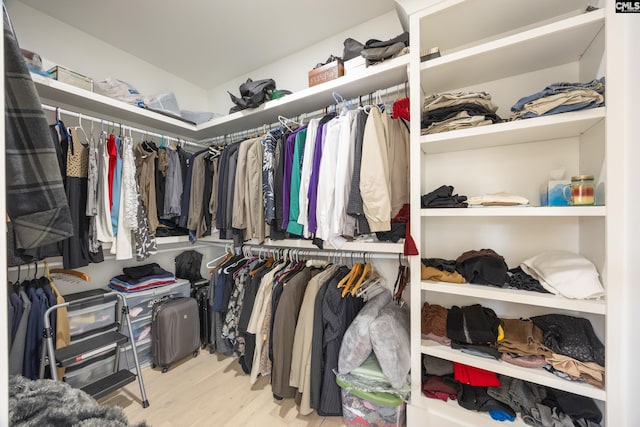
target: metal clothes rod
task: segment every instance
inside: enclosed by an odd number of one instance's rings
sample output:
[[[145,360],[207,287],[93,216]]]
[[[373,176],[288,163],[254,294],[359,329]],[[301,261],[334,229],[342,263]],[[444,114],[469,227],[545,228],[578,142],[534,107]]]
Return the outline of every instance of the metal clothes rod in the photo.
[[[123,125],[112,121],[94,117],[73,111],[45,104],[41,104],[43,110],[51,111],[57,113],[63,114],[80,119],[84,119],[109,126],[118,127],[122,127],[122,129],[128,129],[134,132],[145,135],[153,136],[167,140],[176,142],[178,144],[185,144],[199,147],[206,148],[206,145],[177,138],[157,133],[127,125]]]
[[[245,250],[249,251],[251,255],[267,255],[283,253],[295,258],[312,258],[323,257],[327,258],[340,259],[344,261],[351,261],[358,262],[362,260],[381,259],[401,259],[405,260],[406,258],[403,254],[395,253],[383,253],[352,250],[318,250],[299,248],[272,247],[249,243],[242,246],[239,253],[244,253]]]

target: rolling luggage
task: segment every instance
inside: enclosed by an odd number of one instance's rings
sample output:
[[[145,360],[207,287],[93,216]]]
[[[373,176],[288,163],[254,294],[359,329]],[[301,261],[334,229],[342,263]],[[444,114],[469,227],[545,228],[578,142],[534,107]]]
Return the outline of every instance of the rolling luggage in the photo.
[[[211,321],[211,315],[209,295],[209,281],[199,281],[192,285],[191,295],[198,303],[201,348],[204,349],[211,344],[211,335],[210,331]],[[213,350],[211,347],[210,352]]]
[[[184,358],[189,355],[197,356],[200,348],[200,325],[198,309],[198,304],[194,298],[185,297],[167,299],[154,305],[153,310],[151,331],[152,335],[151,355],[152,359],[152,367],[161,367],[163,373],[167,372],[169,365]]]

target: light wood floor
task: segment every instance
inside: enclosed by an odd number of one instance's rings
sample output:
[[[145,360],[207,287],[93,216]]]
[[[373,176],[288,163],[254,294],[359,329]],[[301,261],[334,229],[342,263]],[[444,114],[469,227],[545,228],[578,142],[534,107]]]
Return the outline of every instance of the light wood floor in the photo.
[[[143,368],[142,374],[150,407],[143,409],[140,403],[140,391],[137,381],[102,399],[100,403],[122,407],[131,424],[145,421],[151,427],[190,427],[213,426],[217,427],[238,426],[289,426],[336,427],[345,425],[340,417],[321,417],[314,413],[308,416],[300,416],[293,398],[277,402],[273,397],[268,377],[261,377],[252,387],[248,375],[244,374],[237,360],[216,354],[211,354],[206,350],[201,352],[197,358],[189,358],[173,367],[164,375],[158,369]]]

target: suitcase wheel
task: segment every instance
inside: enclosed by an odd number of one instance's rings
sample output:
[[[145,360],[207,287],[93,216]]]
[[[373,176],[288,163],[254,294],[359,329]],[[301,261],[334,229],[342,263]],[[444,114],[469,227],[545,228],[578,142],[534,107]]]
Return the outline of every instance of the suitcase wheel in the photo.
[[[162,368],[162,373],[164,373],[168,372],[168,367],[166,366]]]
[[[198,349],[193,352],[193,356],[194,358],[198,356],[199,354],[199,349]]]

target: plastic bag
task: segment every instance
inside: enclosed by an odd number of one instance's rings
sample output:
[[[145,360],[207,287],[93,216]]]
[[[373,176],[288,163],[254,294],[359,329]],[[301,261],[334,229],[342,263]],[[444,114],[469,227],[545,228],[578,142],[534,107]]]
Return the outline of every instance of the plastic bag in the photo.
[[[94,92],[122,101],[126,103],[139,106],[144,108],[145,106],[142,95],[134,88],[129,84],[123,81],[109,77],[107,79],[100,81],[94,83]]]

